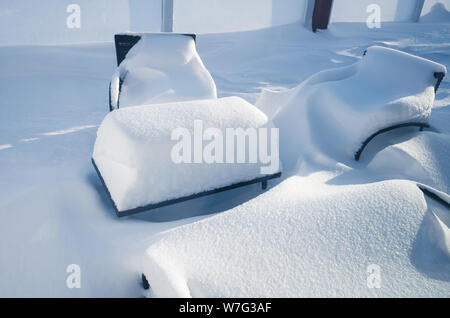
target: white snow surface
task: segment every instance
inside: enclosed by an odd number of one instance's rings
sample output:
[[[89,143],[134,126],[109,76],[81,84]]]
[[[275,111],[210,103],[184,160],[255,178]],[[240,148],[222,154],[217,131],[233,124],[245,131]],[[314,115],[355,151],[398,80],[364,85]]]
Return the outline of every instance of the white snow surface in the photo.
[[[273,127],[264,113],[240,97],[225,97],[227,98],[168,103],[132,107],[116,110],[108,114],[103,121],[98,131],[93,153],[93,158],[119,211],[126,210],[198,193],[262,177],[261,169],[263,165],[260,161],[235,164],[237,152],[234,147],[230,150],[234,153],[232,162],[225,161],[228,156],[226,146],[227,129],[254,129],[265,128],[269,130]],[[209,162],[203,157],[209,146],[218,151],[223,150],[222,159],[218,158],[218,162]],[[187,162],[175,162],[172,156],[175,148],[176,155],[189,151]],[[202,140],[210,128],[216,129],[207,142]],[[183,129],[184,136],[175,135],[173,140],[172,133],[177,129]],[[246,150],[246,157],[249,158],[250,146]],[[201,157],[200,162],[195,161],[199,153]],[[278,149],[278,143],[269,146]],[[235,144],[237,146],[237,138],[233,136]],[[196,128],[195,121],[201,121]],[[188,143],[182,144],[187,137]],[[177,144],[184,147],[178,149]],[[274,173],[281,171],[277,169]]]
[[[123,107],[177,101],[217,98],[217,93],[215,83],[202,61],[196,50],[194,39],[190,36],[174,34],[141,34],[141,39],[133,46],[119,66],[112,79],[113,97],[118,95],[118,75],[123,81],[119,97],[119,107]]]
[[[313,151],[294,159],[291,172],[283,170],[283,179],[269,182],[270,190],[263,194],[258,184],[158,209],[119,220],[90,162],[97,129],[108,111],[108,85],[115,68],[114,44],[2,47],[0,51],[0,108],[0,214],[0,296],[81,297],[139,297],[144,293],[139,281],[143,269],[152,285],[150,296],[270,295],[365,296],[447,296],[450,287],[448,245],[449,211],[444,205],[423,195],[415,184],[419,182],[448,199],[448,156],[450,94],[448,78],[443,80],[431,113],[431,130],[404,129],[381,135],[372,141],[359,162],[335,157],[321,151]],[[197,51],[216,82],[219,97],[238,95],[253,104],[258,100],[262,88],[281,91],[293,88],[315,73],[327,69],[348,66],[360,60],[365,49],[374,45],[398,49],[449,66],[450,62],[450,28],[448,23],[384,23],[381,29],[367,29],[365,24],[332,24],[329,30],[313,34],[298,24],[248,32],[202,35],[197,38]],[[81,289],[68,289],[66,267],[77,263],[81,269]],[[381,289],[367,287],[367,266],[377,264],[381,270]],[[399,157],[422,168],[396,171],[395,175],[384,170]],[[247,242],[251,243],[245,255],[243,246]],[[194,255],[209,256],[201,262]],[[396,146],[406,151],[398,156]],[[203,273],[207,264],[216,266]],[[223,280],[226,273],[230,282]]]

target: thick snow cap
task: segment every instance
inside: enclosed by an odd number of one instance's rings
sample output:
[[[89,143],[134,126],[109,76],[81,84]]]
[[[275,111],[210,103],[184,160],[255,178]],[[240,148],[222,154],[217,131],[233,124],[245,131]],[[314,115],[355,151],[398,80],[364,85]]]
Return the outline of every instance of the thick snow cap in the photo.
[[[118,210],[123,211],[182,197],[262,177],[267,174],[279,173],[281,167],[276,165],[278,161],[278,134],[272,134],[273,128],[266,115],[255,107],[239,97],[158,104],[125,108],[113,111],[106,116],[98,131],[93,153],[93,158]],[[266,151],[272,159],[270,163],[259,155],[256,161],[249,158],[254,145],[261,152],[261,144],[250,144],[251,137],[240,139],[237,135],[227,136],[229,132],[233,133],[242,132],[257,138],[256,142],[269,143]],[[238,163],[239,149],[239,139],[244,141],[245,162]],[[234,146],[228,151],[228,142],[233,142]],[[179,156],[186,156],[187,160],[182,160]],[[268,135],[261,134],[266,130]]]
[[[119,100],[119,108],[130,106],[186,100],[211,99],[217,97],[216,86],[210,74],[206,68],[197,52],[194,39],[190,36],[178,34],[142,34],[140,40],[128,53],[113,76],[111,83],[111,98],[113,107],[118,108],[115,101]],[[119,97],[119,76],[123,81]]]
[[[435,72],[447,73],[445,66],[423,58],[385,47],[374,46],[369,48],[361,61],[350,66],[320,72],[312,76],[293,89],[282,92],[265,91],[256,105],[270,116],[273,114],[273,120],[276,126],[280,128],[280,143],[282,158],[294,160],[306,152],[323,153],[338,160],[347,160],[353,158],[366,139],[380,130],[394,125],[408,123],[428,123],[435,96],[434,88],[436,84]],[[297,118],[297,124],[292,126],[292,118]]]

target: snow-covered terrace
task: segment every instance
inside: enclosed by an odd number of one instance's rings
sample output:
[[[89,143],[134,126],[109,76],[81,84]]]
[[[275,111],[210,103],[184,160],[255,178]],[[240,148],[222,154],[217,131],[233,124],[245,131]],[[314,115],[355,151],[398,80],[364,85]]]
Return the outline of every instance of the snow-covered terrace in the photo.
[[[187,284],[191,296],[447,296],[450,287],[449,212],[442,204],[425,196],[415,184],[422,183],[438,190],[447,199],[450,192],[450,84],[446,77],[437,93],[431,118],[431,129],[423,132],[407,129],[384,136],[372,145],[360,162],[325,162],[317,158],[308,158],[295,170],[270,183],[270,191],[262,193],[258,184],[166,207],[123,219],[117,218],[107,195],[91,164],[91,157],[97,129],[108,111],[108,85],[115,68],[115,55],[113,42],[67,43],[54,44],[34,43],[24,35],[20,44],[2,28],[0,57],[0,296],[115,297],[139,297],[144,294],[139,279],[142,271],[156,272],[147,262],[146,250],[159,234],[163,239],[147,252],[153,257],[159,257],[162,249],[169,260],[175,262],[174,279]],[[196,48],[215,81],[220,97],[237,95],[252,103],[256,102],[262,89],[280,90],[294,87],[316,72],[358,62],[367,46],[378,45],[394,48],[450,66],[450,23],[448,8],[426,14],[422,22],[385,22],[380,29],[368,29],[363,21],[349,23],[334,21],[327,30],[313,33],[300,22],[256,30],[198,35]],[[371,289],[366,287],[366,266],[377,263],[383,271],[383,288]],[[223,252],[231,246],[246,258],[230,260],[230,267],[217,263],[209,252],[214,247]],[[82,289],[68,289],[66,283],[68,264],[79,264],[82,275]],[[263,243],[259,246],[249,246],[248,254],[231,239],[241,232],[244,242],[256,227]],[[196,229],[199,220],[218,227],[223,241],[215,242],[209,229]],[[250,266],[255,259],[265,264],[276,263],[277,273],[264,272]],[[124,24],[113,30],[101,31],[100,41],[110,32],[123,31]],[[160,289],[162,295],[187,295],[177,291]],[[200,231],[204,241],[189,237],[190,231]],[[149,278],[156,284],[165,285],[165,273],[159,278]],[[204,258],[205,268],[197,267],[196,258]],[[236,224],[236,228],[227,228],[227,217]],[[153,26],[139,25],[152,31],[160,25],[160,21]],[[164,232],[173,229],[174,235],[164,239]],[[248,267],[239,267],[239,261],[247,261]],[[57,33],[58,39],[65,39],[64,33]],[[246,277],[246,287],[242,286],[242,277]],[[225,252],[217,260],[227,256]]]

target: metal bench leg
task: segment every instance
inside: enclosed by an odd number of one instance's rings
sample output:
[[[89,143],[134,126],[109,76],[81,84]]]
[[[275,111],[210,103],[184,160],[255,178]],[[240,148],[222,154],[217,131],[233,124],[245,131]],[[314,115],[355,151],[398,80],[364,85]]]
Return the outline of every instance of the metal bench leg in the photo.
[[[144,274],[142,272],[141,280],[142,278],[142,287],[146,290],[148,290],[150,287],[149,283]]]
[[[262,190],[266,190],[267,186],[267,180],[265,180],[261,182]]]

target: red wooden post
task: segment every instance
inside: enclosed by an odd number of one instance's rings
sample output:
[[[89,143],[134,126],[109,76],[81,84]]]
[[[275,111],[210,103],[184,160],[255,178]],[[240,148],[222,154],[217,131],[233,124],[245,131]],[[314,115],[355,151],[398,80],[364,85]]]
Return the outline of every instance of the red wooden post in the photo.
[[[314,33],[318,29],[327,29],[331,12],[332,4],[332,0],[315,0],[315,1],[312,20],[312,29]]]

